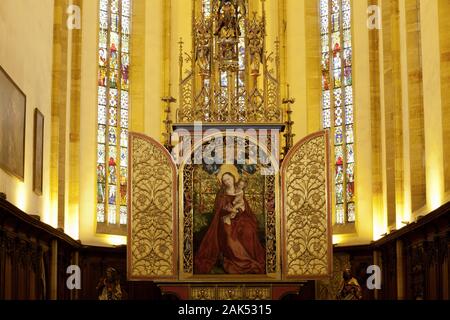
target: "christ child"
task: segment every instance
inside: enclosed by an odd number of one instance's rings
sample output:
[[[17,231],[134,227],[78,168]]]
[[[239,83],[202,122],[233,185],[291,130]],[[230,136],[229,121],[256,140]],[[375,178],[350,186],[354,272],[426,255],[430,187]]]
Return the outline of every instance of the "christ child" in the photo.
[[[235,197],[232,203],[233,204],[229,206],[228,210],[229,214],[224,217],[224,223],[231,225],[231,220],[235,218],[239,212],[240,211],[245,211],[244,191],[247,185],[245,181],[241,179],[236,183],[235,188],[235,192],[234,197]]]

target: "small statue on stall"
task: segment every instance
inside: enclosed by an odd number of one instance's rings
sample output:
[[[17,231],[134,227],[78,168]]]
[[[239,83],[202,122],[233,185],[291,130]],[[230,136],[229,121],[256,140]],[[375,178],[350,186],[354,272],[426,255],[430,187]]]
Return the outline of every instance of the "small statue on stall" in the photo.
[[[109,267],[106,272],[106,276],[101,278],[96,288],[99,293],[99,300],[122,300],[122,296],[123,296],[119,278],[117,271],[113,267]]]
[[[342,283],[341,289],[337,296],[338,301],[339,300],[361,300],[362,298],[362,290],[357,280],[353,277],[350,269],[346,269],[343,273],[343,285]]]

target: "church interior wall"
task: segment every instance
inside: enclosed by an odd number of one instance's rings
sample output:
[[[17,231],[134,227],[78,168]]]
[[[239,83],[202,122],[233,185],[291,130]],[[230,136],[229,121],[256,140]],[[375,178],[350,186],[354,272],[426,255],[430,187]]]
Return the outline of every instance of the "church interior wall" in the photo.
[[[438,0],[438,7],[439,35],[441,73],[441,78],[442,110],[443,142],[450,140],[450,126],[447,125],[450,121],[450,47],[450,39],[449,34],[450,22],[448,18],[450,13],[450,2],[443,0]],[[444,156],[445,188],[447,199],[450,199],[450,148],[449,143],[444,143]]]
[[[8,200],[18,207],[33,215],[38,215],[47,223],[55,225],[54,217],[50,214],[50,188],[49,184],[50,178],[49,162],[50,155],[51,119],[52,67],[53,1],[49,0],[40,1],[38,6],[33,0],[23,1],[4,0],[0,4],[0,64],[26,96],[26,115],[24,181],[19,179],[0,170],[0,192],[6,193]],[[33,169],[34,113],[35,108],[39,108],[45,119],[44,127],[43,176],[43,192],[41,196],[33,192]]]
[[[356,177],[358,212],[354,230],[335,236],[335,242],[348,245],[364,243],[377,238],[391,229],[398,228],[444,203],[448,194],[445,181],[447,157],[443,157],[448,147],[443,142],[447,131],[444,123],[446,114],[445,99],[448,90],[442,90],[446,78],[445,39],[438,31],[443,29],[444,19],[436,20],[432,13],[443,13],[447,8],[444,3],[433,4],[426,1],[417,6],[415,1],[403,0],[395,2],[379,1],[380,6],[385,6],[383,29],[367,30],[366,5],[378,2],[353,1],[354,86],[356,129],[356,156],[358,167]],[[58,151],[65,150],[65,179],[60,175],[52,176],[41,199],[32,194],[29,187],[2,173],[3,185],[12,185],[9,198],[23,208],[43,216],[43,220],[57,226],[63,202],[67,232],[89,243],[101,244],[124,243],[124,239],[105,237],[96,234],[92,202],[94,192],[95,160],[95,99],[96,47],[97,3],[83,1],[83,27],[80,32],[81,44],[77,47],[73,31],[65,53],[73,56],[81,49],[80,86],[78,92],[80,103],[79,116],[76,109],[77,89],[68,89],[65,138],[58,137],[59,130],[53,130],[52,143],[64,141],[68,146]],[[161,97],[170,95],[178,99],[179,59],[179,39],[183,39],[185,50],[191,46],[190,23],[188,12],[192,12],[192,1],[184,1],[165,3],[136,0],[133,20],[132,57],[136,62],[132,66],[131,80],[132,102],[132,131],[145,133],[162,141],[164,108]],[[296,141],[313,132],[321,129],[320,109],[319,42],[312,31],[318,31],[316,0],[302,2],[286,0],[275,4],[266,3],[269,25],[267,42],[278,40],[285,55],[282,78],[290,87],[290,95],[297,99],[294,108],[294,131]],[[38,65],[48,68],[45,73],[35,73],[33,77],[51,75],[52,52],[48,47],[45,53],[33,55],[46,61]],[[55,160],[50,161],[50,145],[46,144],[44,178],[49,181],[49,167],[55,167]],[[76,86],[76,69],[69,74],[68,86]],[[51,43],[52,32],[40,32]],[[45,109],[49,105],[47,96],[47,103],[42,103],[50,124],[51,116]],[[54,195],[56,182],[63,184]],[[52,127],[48,125],[45,132],[48,138]],[[29,150],[32,137],[29,132],[27,144]],[[51,87],[37,90],[48,94]],[[71,58],[71,68],[76,67],[76,60]],[[19,19],[26,13],[16,10]],[[48,2],[46,10],[54,6],[54,2]],[[21,189],[29,189],[24,197]],[[17,56],[9,61],[21,61]],[[373,70],[375,61],[380,68]],[[78,188],[83,191],[74,197]],[[44,99],[45,94],[40,94],[38,99]],[[434,119],[442,119],[440,125]],[[424,48],[440,49],[435,51]]]
[[[446,68],[440,62],[439,34],[438,15],[438,2],[422,0],[420,4],[421,38],[422,47],[423,93],[425,145],[426,188],[426,210],[429,211],[440,206],[444,203],[444,159],[443,150],[444,146],[443,135],[443,123],[436,119],[442,119],[442,110],[448,106],[443,108],[442,101],[442,91],[440,79],[441,67]],[[418,215],[424,215],[421,211]],[[413,212],[413,219],[415,215]]]

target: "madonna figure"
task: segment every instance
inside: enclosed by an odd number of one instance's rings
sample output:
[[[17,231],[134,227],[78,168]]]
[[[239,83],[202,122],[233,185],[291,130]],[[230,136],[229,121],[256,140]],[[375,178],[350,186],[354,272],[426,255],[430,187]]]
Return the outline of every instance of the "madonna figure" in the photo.
[[[223,260],[223,269],[228,274],[265,274],[265,250],[258,238],[258,224],[256,218],[243,194],[243,188],[240,187],[241,183],[236,184],[235,178],[233,174],[228,172],[223,174],[221,182],[222,186],[215,199],[214,212],[214,216],[207,232],[202,240],[194,260],[195,274],[210,274],[217,262]],[[236,201],[243,198],[243,201]]]

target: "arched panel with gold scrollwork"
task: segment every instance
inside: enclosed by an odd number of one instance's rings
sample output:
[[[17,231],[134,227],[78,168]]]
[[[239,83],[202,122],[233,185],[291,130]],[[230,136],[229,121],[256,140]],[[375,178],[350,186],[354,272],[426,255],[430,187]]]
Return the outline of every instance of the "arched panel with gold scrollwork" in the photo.
[[[177,256],[178,248],[176,235],[178,221],[177,216],[177,169],[170,154],[160,143],[149,137],[135,133],[130,133],[129,140],[130,145],[129,152],[129,182],[128,207],[130,219],[128,229],[128,246],[127,250],[128,280],[174,280],[178,279]]]
[[[329,136],[328,131],[323,131],[308,136],[298,143],[288,154],[284,160],[281,170],[282,180],[282,204],[283,276],[284,280],[320,279],[330,276],[332,271],[332,241],[329,178]]]

